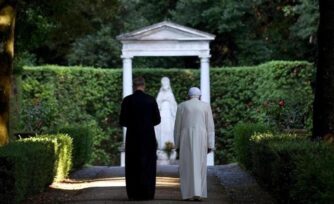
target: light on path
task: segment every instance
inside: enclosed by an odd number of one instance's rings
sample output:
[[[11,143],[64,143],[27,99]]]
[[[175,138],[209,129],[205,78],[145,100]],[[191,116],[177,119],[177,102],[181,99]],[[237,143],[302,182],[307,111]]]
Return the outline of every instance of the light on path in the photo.
[[[125,177],[116,177],[114,178],[110,178],[93,180],[77,181],[74,180],[65,182],[53,183],[50,187],[54,189],[65,190],[80,190],[90,188],[98,188],[102,187],[107,188],[125,187]],[[179,182],[179,178],[167,177],[157,177],[156,184],[157,187],[177,187],[180,185]]]

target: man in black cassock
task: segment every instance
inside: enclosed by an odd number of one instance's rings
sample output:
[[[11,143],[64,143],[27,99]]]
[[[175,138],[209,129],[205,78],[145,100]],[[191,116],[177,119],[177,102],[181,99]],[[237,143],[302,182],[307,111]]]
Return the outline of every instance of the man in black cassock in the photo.
[[[154,199],[156,180],[156,164],[157,158],[156,154],[157,148],[157,143],[155,135],[154,126],[160,124],[160,113],[155,98],[145,93],[144,94],[145,84],[145,79],[141,77],[134,79],[133,83],[134,93],[124,98],[121,106],[120,125],[127,128],[125,146],[125,167],[126,187],[129,200],[149,200]]]

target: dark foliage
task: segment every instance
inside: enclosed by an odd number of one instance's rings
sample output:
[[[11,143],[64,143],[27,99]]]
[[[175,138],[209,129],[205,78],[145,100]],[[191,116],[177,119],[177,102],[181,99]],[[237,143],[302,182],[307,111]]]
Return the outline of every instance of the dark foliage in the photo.
[[[332,203],[334,200],[333,194],[334,184],[334,173],[332,169],[334,168],[334,146],[321,142],[313,142],[308,138],[303,137],[291,134],[275,134],[269,133],[256,133],[248,140],[249,144],[242,146],[246,148],[250,147],[251,165],[245,166],[255,177],[259,183],[275,197],[278,203]],[[239,154],[247,151],[241,148],[236,150],[241,152]]]
[[[22,110],[21,119],[22,123],[20,132],[34,132],[43,133],[51,131],[56,131],[64,126],[78,124],[86,124],[93,133],[93,145],[92,164],[115,165],[119,163],[119,148],[122,142],[122,130],[118,125],[118,118],[122,96],[121,70],[114,70],[73,67],[42,66],[26,68],[22,77]],[[212,108],[216,125],[216,163],[223,163],[234,161],[232,128],[239,122],[261,122],[268,126],[284,129],[289,128],[311,128],[312,106],[312,90],[310,85],[314,69],[313,65],[305,62],[272,62],[253,67],[217,68],[211,69],[211,96]],[[178,103],[187,100],[188,87],[199,85],[199,71],[186,69],[134,69],[134,76],[144,76],[147,82],[147,92],[156,97],[160,87],[160,81],[163,76],[167,76],[171,79],[172,89]],[[281,100],[285,100],[284,106],[279,105]],[[298,109],[298,115],[294,114]],[[293,116],[294,120],[289,119]]]
[[[73,169],[78,169],[82,167],[85,164],[89,163],[92,153],[93,138],[93,134],[89,127],[87,127],[80,125],[76,125],[74,126],[70,126],[62,128],[58,131],[61,133],[64,133],[69,135],[73,140],[73,155],[72,159],[73,163]]]

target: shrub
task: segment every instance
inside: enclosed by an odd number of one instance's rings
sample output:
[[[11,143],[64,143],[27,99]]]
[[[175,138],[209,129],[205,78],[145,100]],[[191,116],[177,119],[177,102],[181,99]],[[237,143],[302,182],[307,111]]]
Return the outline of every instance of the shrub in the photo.
[[[255,176],[261,185],[265,186],[266,188],[271,189],[278,184],[274,182],[279,180],[274,178],[279,175],[276,175],[275,174],[275,169],[281,170],[279,162],[286,161],[281,164],[288,168],[291,158],[288,158],[289,154],[296,150],[290,150],[297,147],[292,145],[301,143],[291,143],[291,141],[299,140],[297,136],[288,134],[280,134],[276,135],[271,133],[266,133],[262,134],[258,133],[259,134],[254,134],[251,138],[252,169],[252,172]],[[303,146],[301,144],[301,149]]]
[[[54,165],[55,161],[54,146],[51,142],[47,141],[37,141],[39,142],[24,140],[19,141],[10,143],[10,144],[4,147],[0,148],[0,182],[1,186],[0,195],[0,199],[2,203],[15,203],[19,202],[29,195],[41,192],[45,189],[45,187],[52,183],[54,174]]]
[[[334,200],[333,194],[334,184],[334,174],[333,170],[334,164],[334,153],[333,148],[322,142],[315,142],[293,135],[279,134],[277,135],[265,133],[266,134],[256,134],[251,137],[252,166],[251,170],[260,184],[269,190],[279,203],[332,203]]]
[[[54,181],[60,181],[67,177],[71,167],[71,162],[72,140],[69,136],[61,134],[56,135],[44,135],[18,140],[0,148],[0,183],[2,187],[0,189],[0,199],[2,203],[10,203],[19,202],[27,196],[42,192],[49,185]]]
[[[72,168],[72,137],[71,139],[68,135],[60,134],[56,134],[52,135],[41,135],[34,137],[23,139],[23,141],[29,141],[38,142],[42,141],[51,142],[54,146],[54,152],[56,160],[55,159],[54,168],[54,177],[53,181],[61,181],[68,177],[69,173]]]
[[[76,125],[75,126],[71,126],[65,127],[60,129],[59,132],[67,134],[73,139],[73,155],[72,159],[73,163],[73,167],[74,169],[78,169],[82,167],[82,166],[90,161],[91,156],[92,152],[93,138],[93,134],[90,128],[85,126],[86,127],[82,126]]]
[[[315,143],[312,149],[310,149],[302,155],[298,155],[296,158],[296,168],[293,172],[296,180],[295,186],[291,190],[291,195],[294,201],[301,203],[334,203],[334,154],[333,147],[331,147],[322,143]]]
[[[122,142],[122,130],[118,124],[118,118],[122,96],[122,71],[118,69],[99,69],[83,67],[63,67],[46,65],[38,67],[25,67],[22,77],[22,113],[21,121],[23,121],[20,132],[34,132],[43,133],[47,131],[55,131],[70,124],[84,124],[89,123],[94,131],[93,146],[93,164],[101,164],[114,165],[119,163],[119,153],[118,149]],[[314,71],[313,65],[306,62],[289,62],[275,61],[252,67],[212,68],[210,72],[211,86],[211,102],[216,128],[216,163],[225,163],[234,160],[233,145],[234,137],[232,131],[233,127],[239,122],[261,122],[271,127],[275,125],[281,128],[310,128],[311,120],[313,93],[310,85]],[[159,91],[161,77],[166,76],[170,78],[173,92],[178,103],[187,99],[187,92],[189,87],[199,85],[199,70],[181,69],[133,69],[134,76],[144,76],[147,82],[147,92],[155,97]],[[274,111],[279,105],[280,100],[286,100],[285,106],[281,108],[280,112]],[[294,93],[299,93],[291,103],[288,99]],[[292,110],[299,110],[297,114]]]
[[[251,169],[252,161],[250,145],[250,140],[251,136],[255,133],[263,133],[269,131],[269,128],[263,124],[242,123],[239,123],[239,124],[235,126],[233,130],[234,138],[234,150],[236,154],[236,157],[237,161],[247,169]]]
[[[274,154],[273,160],[271,162],[271,173],[272,177],[270,178],[271,182],[269,183],[269,187],[274,195],[278,200],[279,198],[281,203],[289,203],[293,202],[293,198],[290,194],[295,185],[296,179],[296,175],[292,172],[297,168],[296,163],[296,155],[303,155],[307,153],[307,151],[312,151],[314,144],[307,140],[286,140],[288,141],[275,142],[269,143],[269,147]]]

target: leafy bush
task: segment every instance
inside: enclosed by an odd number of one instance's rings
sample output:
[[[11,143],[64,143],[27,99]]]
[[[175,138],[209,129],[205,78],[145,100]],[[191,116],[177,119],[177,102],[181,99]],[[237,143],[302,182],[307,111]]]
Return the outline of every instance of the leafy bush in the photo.
[[[92,147],[93,143],[92,142],[93,134],[89,127],[86,127],[77,125],[75,126],[70,126],[62,128],[58,131],[61,133],[64,133],[69,135],[73,140],[73,155],[72,159],[73,163],[73,167],[74,169],[78,169],[82,167],[85,164],[89,162],[91,157],[92,151]]]
[[[50,141],[38,141],[38,142],[27,140],[22,140],[11,143],[4,147],[0,148],[0,182],[1,186],[0,191],[0,199],[2,203],[15,203],[19,202],[29,195],[41,192],[50,184],[52,183],[54,175],[54,165],[55,161],[54,146]]]
[[[22,103],[21,132],[34,132],[43,133],[56,130],[70,124],[88,124],[93,133],[93,145],[92,164],[114,165],[119,164],[119,153],[118,149],[122,143],[122,130],[118,124],[118,118],[122,96],[122,71],[118,69],[99,69],[83,67],[63,67],[46,65],[38,67],[25,67],[22,77]],[[261,122],[271,127],[276,125],[280,128],[310,128],[313,96],[310,83],[315,69],[312,64],[305,62],[289,62],[277,61],[251,67],[212,68],[210,73],[211,83],[211,102],[216,128],[216,163],[225,163],[234,160],[233,142],[234,138],[232,130],[237,123],[244,122]],[[199,70],[181,69],[133,69],[134,76],[144,76],[147,82],[147,92],[156,97],[160,87],[160,81],[163,76],[170,77],[173,92],[178,103],[187,100],[187,92],[189,87],[199,85]],[[283,112],[280,117],[276,117],[275,112],[270,111],[267,104],[274,108],[279,105],[280,100],[285,100],[285,106],[279,109]],[[287,99],[297,92],[299,97],[294,97],[293,103]],[[287,119],[292,115],[296,115],[294,120]],[[298,109],[298,115],[293,111]]]
[[[54,165],[54,177],[53,181],[61,181],[68,177],[69,173],[72,168],[72,137],[71,139],[68,135],[60,134],[55,134],[53,135],[41,135],[34,137],[23,139],[23,141],[27,141],[38,142],[42,141],[51,142],[54,146],[54,152],[56,159]]]
[[[265,133],[266,134],[254,134],[251,139],[252,165],[251,170],[260,184],[269,190],[279,203],[332,203],[334,200],[333,194],[334,184],[334,174],[333,170],[334,164],[334,149],[325,143],[319,142],[313,142],[304,138],[301,138],[295,135],[277,135]]]
[[[269,128],[262,124],[242,123],[240,123],[235,126],[233,130],[234,138],[234,150],[236,154],[236,157],[237,161],[247,169],[251,169],[252,161],[251,153],[250,140],[251,136],[255,133],[263,133],[269,131]]]
[[[0,148],[0,183],[2,187],[0,189],[0,199],[2,203],[10,203],[19,202],[27,196],[42,192],[49,185],[54,181],[60,181],[67,177],[71,167],[72,140],[69,136],[61,134],[56,135],[43,135],[30,138],[22,139],[10,143],[6,146]]]
[[[253,165],[252,170],[253,173],[256,177],[260,184],[261,184],[271,191],[274,196],[279,199],[283,202],[289,202],[289,189],[291,188],[293,180],[293,176],[290,172],[295,168],[295,164],[293,158],[294,154],[302,153],[307,149],[305,148],[309,146],[310,142],[305,140],[299,139],[294,135],[284,135],[262,134],[257,134],[252,137],[252,158]]]
[[[294,188],[292,188],[290,194],[294,201],[298,201],[300,203],[334,203],[334,154],[333,147],[330,147],[321,143],[316,143],[313,148],[308,150],[304,155],[298,155],[296,159],[297,161],[296,169],[294,169],[293,173],[295,177],[296,181]]]

